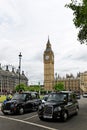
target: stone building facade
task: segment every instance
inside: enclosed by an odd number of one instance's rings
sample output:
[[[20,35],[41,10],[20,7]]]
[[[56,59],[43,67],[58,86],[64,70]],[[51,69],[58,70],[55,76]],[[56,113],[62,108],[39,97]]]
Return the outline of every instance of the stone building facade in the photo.
[[[83,92],[87,92],[87,71],[86,71],[82,73],[80,73],[80,88],[81,88]]]
[[[4,93],[7,92],[12,92],[14,90],[15,86],[19,84],[19,72],[17,69],[16,73],[13,67],[11,71],[9,71],[8,66],[9,65],[7,65],[5,70],[2,69],[0,64],[0,92]],[[23,70],[21,75],[20,73],[20,83],[22,83],[26,85],[28,85],[28,80],[24,73],[24,72]]]
[[[66,74],[66,77],[60,77],[58,74],[58,78],[56,75],[55,79],[55,83],[63,82],[64,84],[65,91],[66,90],[79,91],[81,92],[82,91],[80,87],[80,73],[78,73],[76,77],[74,76],[73,75],[73,74],[68,75],[70,74]]]

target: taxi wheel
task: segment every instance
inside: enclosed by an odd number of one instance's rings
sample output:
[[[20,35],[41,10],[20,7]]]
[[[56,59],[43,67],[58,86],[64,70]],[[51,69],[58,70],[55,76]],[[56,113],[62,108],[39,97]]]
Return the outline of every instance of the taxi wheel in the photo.
[[[19,112],[20,115],[24,114],[24,108],[22,107],[20,107]]]
[[[44,120],[44,118],[43,117],[39,117],[40,120]]]
[[[76,113],[74,114],[78,115],[79,108],[77,106],[76,111]]]
[[[62,121],[66,122],[64,121],[66,121],[68,117],[68,113],[66,111],[62,113]]]

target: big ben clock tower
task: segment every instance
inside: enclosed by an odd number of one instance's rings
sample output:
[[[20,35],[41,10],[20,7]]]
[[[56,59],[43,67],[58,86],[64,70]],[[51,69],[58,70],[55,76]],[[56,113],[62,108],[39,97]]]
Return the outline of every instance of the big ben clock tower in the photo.
[[[43,55],[44,59],[44,86],[45,90],[53,90],[54,82],[54,54],[51,48],[51,43],[50,45],[49,37],[46,45],[46,48],[44,52],[44,57]]]

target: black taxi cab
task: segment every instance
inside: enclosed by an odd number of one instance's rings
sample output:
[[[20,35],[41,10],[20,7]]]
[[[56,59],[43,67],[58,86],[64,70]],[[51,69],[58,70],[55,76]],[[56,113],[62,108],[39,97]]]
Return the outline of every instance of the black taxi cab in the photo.
[[[68,117],[74,114],[78,114],[79,108],[79,106],[75,93],[71,91],[62,91],[60,92],[54,92],[50,93],[46,102],[40,104],[38,110],[38,115],[41,120],[46,119],[59,119],[59,118],[63,120],[61,121],[66,121]]]
[[[39,105],[41,104],[41,100],[38,93],[36,92],[23,92],[21,93],[15,93],[11,100],[7,101],[9,100],[7,100],[2,103],[1,110],[4,114],[17,114],[15,113],[23,114],[24,112],[31,111],[36,111],[37,110]]]

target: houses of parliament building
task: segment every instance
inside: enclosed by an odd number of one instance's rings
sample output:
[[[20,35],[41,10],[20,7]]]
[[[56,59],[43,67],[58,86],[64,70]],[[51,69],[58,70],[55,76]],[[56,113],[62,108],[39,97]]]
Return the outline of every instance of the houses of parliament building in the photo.
[[[14,71],[16,70],[12,67],[12,70],[9,70],[9,66],[7,65],[5,66],[5,70],[3,69],[2,68],[0,63],[0,92],[3,93],[8,93],[6,92],[10,93],[14,91],[15,86],[19,84],[19,71],[18,70]],[[24,73],[24,72],[23,70],[21,75],[20,73],[20,83],[22,83],[26,85],[28,85],[28,80]]]

